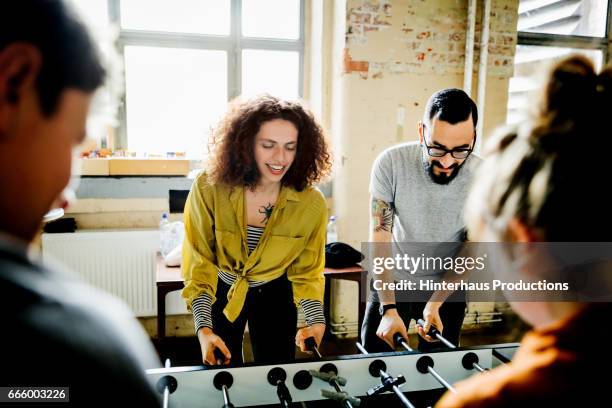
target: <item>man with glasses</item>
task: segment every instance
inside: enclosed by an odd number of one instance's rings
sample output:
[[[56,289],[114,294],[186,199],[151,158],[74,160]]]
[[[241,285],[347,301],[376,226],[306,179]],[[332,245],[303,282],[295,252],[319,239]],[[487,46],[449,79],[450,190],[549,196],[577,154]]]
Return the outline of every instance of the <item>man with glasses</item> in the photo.
[[[370,184],[371,204],[370,243],[392,243],[395,252],[406,243],[425,243],[446,242],[458,238],[463,227],[463,208],[471,178],[475,169],[481,160],[473,152],[476,142],[477,108],[471,98],[462,90],[453,88],[439,91],[432,95],[427,104],[422,121],[418,123],[419,141],[396,145],[382,152],[373,165]],[[427,323],[425,329],[431,324],[442,330],[446,338],[457,345],[465,311],[465,294],[455,294],[454,302],[442,302],[448,294],[434,294],[430,302],[401,302],[394,291],[389,290],[377,292],[373,290],[369,300],[362,328],[362,341],[369,351],[385,351],[393,346],[393,335],[398,332],[407,339],[407,327],[411,319],[423,318]],[[420,328],[419,350],[427,350],[438,345]],[[407,279],[408,271],[385,271],[381,278],[387,281]]]

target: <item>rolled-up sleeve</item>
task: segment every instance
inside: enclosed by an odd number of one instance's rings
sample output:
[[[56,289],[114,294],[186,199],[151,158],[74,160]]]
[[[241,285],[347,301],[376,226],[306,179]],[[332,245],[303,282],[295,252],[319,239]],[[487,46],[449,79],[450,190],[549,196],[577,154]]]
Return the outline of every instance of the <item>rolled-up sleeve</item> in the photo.
[[[370,188],[369,186],[370,194],[375,198],[390,203],[394,201],[394,195],[392,171],[392,158],[388,151],[381,153],[372,166],[370,181]]]
[[[211,186],[207,182],[206,177],[203,173],[194,182],[186,202],[184,211],[185,237],[182,252],[182,274],[185,286],[182,292],[182,296],[186,301],[188,309],[191,310],[192,302],[204,293],[209,295],[212,303],[214,303],[218,277],[217,272],[215,249],[214,220],[214,197]]]
[[[313,220],[315,227],[306,242],[305,247],[288,269],[287,274],[288,279],[292,284],[295,304],[299,307],[302,300],[315,300],[323,303],[324,289],[325,284],[323,273],[325,262],[325,248],[327,217],[327,211],[325,199],[321,193],[317,190],[311,206],[308,207],[311,212],[308,218]]]

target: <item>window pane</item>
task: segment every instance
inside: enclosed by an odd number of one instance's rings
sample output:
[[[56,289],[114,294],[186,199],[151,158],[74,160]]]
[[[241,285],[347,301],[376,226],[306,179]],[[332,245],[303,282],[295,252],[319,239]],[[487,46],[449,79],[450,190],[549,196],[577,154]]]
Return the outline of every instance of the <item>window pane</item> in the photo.
[[[518,30],[531,32],[555,34],[603,37],[605,33],[608,0],[520,0],[519,11]]]
[[[242,57],[242,94],[247,97],[263,93],[268,93],[282,98],[291,99],[297,99],[299,96],[299,52],[289,51],[250,50],[243,50]]]
[[[542,85],[542,79],[541,75],[545,74],[547,69],[550,65],[571,54],[581,54],[586,56],[592,60],[597,70],[601,69],[603,58],[603,53],[599,50],[585,50],[555,47],[533,46],[525,46],[518,45],[516,51],[514,65],[514,77],[510,78],[509,89],[507,123],[517,123],[525,119],[526,116],[536,92],[540,90]]]
[[[242,0],[242,34],[246,37],[272,38],[279,39],[299,39],[300,35],[300,0]]]
[[[121,27],[127,29],[174,32],[221,35],[229,35],[230,29],[230,0],[121,0]]]
[[[109,22],[107,0],[71,0],[70,3],[75,9],[81,18],[91,27],[95,30],[105,28]]]
[[[227,107],[227,54],[223,51],[126,46],[125,51],[127,129],[128,149],[132,151],[153,153],[186,152],[191,158],[201,158],[206,150],[210,126],[214,124]]]

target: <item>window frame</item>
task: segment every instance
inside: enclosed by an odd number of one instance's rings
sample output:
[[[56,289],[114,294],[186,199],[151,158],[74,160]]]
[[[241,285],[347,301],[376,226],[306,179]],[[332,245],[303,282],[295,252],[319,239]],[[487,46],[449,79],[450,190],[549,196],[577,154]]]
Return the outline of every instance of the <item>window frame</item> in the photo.
[[[612,0],[608,0],[605,35],[600,37],[539,33],[520,31],[517,32],[517,45],[538,46],[544,46],[570,48],[597,50],[601,50],[603,55],[602,61],[604,65],[609,62],[612,55]]]
[[[517,46],[529,46],[552,47],[568,48],[580,50],[593,50],[602,52],[602,65],[604,66],[608,63],[612,62],[612,0],[608,0],[605,30],[605,35],[602,37],[542,33],[538,33],[523,31],[517,31]],[[510,111],[507,105],[506,116],[506,123],[508,123]],[[509,89],[509,100],[510,98],[510,87]]]
[[[242,50],[248,49],[298,52],[299,58],[298,87],[298,94],[301,99],[304,93],[304,60],[305,38],[305,0],[299,0],[299,38],[295,40],[289,39],[280,39],[245,37],[242,34],[242,0],[230,0],[230,35],[217,35],[182,33],[122,29],[121,24],[120,0],[107,0],[108,4],[109,21],[120,29],[117,41],[118,51],[124,63],[124,50],[126,46],[142,46],[214,50],[227,51],[227,88],[228,102],[241,94],[242,85]],[[119,104],[119,127],[117,131],[117,147],[126,149],[128,145],[126,99],[124,93]],[[123,85],[125,90],[125,75],[122,75]]]

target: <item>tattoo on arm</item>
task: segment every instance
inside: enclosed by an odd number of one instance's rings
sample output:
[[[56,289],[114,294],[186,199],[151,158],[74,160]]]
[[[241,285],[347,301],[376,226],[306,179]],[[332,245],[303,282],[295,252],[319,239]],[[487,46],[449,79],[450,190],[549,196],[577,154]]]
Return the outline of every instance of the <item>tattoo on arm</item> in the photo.
[[[393,202],[389,203],[372,197],[372,209],[371,216],[373,220],[373,228],[375,232],[385,231],[392,232],[393,224],[393,219],[395,211],[394,204]]]
[[[264,218],[260,221],[264,224],[266,224],[269,219],[270,218],[274,208],[274,206],[270,203],[269,202],[267,206],[261,206],[259,210],[258,209],[259,213],[264,215]]]

